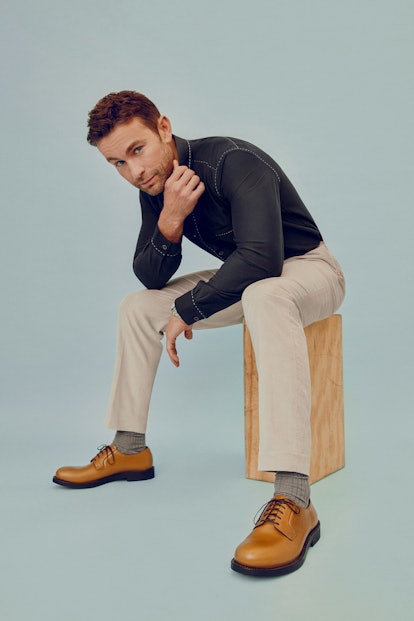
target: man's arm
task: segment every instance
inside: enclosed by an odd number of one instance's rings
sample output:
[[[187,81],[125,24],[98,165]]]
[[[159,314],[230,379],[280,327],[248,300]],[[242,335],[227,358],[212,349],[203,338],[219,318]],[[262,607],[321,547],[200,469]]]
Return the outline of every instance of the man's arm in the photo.
[[[154,208],[153,203],[146,195],[141,193],[142,224],[137,244],[133,265],[134,272],[141,282],[148,288],[160,289],[166,284],[179,267],[181,260],[181,245],[184,221],[187,216],[192,212],[199,198],[204,191],[204,185],[193,171],[185,166],[179,166],[178,162],[174,161],[174,170],[166,182],[163,195],[154,199],[160,201],[159,212]]]
[[[199,282],[193,290],[176,299],[176,308],[183,320],[189,323],[206,318],[240,300],[244,289],[254,282],[266,278],[280,275],[283,266],[284,250],[282,218],[278,177],[273,170],[253,155],[240,150],[232,153],[225,158],[221,176],[220,191],[230,204],[236,249],[227,259],[209,282]]]
[[[193,211],[198,200],[204,191],[204,185],[194,171],[185,166],[180,166],[175,159],[173,171],[167,180],[164,188],[162,209],[158,217],[154,210],[144,207],[147,203],[145,198],[141,198],[143,220],[134,260],[134,272],[147,288],[162,288],[178,268],[181,261],[181,243],[185,218]],[[166,350],[173,364],[179,367],[179,359],[176,347],[176,338],[183,333],[188,340],[192,338],[192,326],[187,324],[179,317],[171,315],[169,322],[166,328]]]
[[[174,168],[172,173],[165,183],[164,194],[164,205],[158,221],[158,227],[161,233],[170,241],[174,243],[179,243],[182,238],[184,223],[185,219],[194,209],[200,197],[204,191],[204,184],[195,172],[186,166],[179,166],[178,162],[174,159]]]

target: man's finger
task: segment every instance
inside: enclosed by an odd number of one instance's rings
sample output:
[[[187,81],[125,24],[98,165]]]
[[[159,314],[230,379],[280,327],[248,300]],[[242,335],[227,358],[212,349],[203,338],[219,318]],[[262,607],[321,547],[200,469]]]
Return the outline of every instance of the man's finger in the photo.
[[[201,180],[199,184],[193,191],[193,198],[195,198],[198,200],[205,190],[205,186],[203,182]]]
[[[190,188],[194,190],[196,188],[202,183],[199,176],[195,174],[193,174],[190,178],[189,176],[187,183],[189,187]]]
[[[184,174],[188,172],[191,176],[195,173],[185,165],[179,165],[178,161],[177,160],[173,160],[173,170],[171,174],[171,175],[175,180],[179,180]]]
[[[179,359],[175,344],[175,341],[173,342],[168,343],[166,349],[172,363],[177,367],[179,367]]]

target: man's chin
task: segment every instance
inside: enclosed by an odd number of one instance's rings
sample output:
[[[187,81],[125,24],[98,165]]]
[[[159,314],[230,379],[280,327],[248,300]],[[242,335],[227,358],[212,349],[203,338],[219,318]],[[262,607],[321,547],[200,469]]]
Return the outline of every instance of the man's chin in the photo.
[[[152,187],[150,188],[140,188],[140,191],[145,193],[151,196],[156,196],[162,193],[163,192],[163,188]]]
[[[149,178],[149,183],[146,183],[139,187],[142,192],[146,193],[151,196],[155,196],[160,194],[164,191],[165,180],[162,179],[160,175],[155,174],[150,180]]]

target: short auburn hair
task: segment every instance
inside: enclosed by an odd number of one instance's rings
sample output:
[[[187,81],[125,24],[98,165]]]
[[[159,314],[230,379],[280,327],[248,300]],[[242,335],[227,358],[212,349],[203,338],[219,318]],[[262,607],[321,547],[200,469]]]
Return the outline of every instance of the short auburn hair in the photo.
[[[145,125],[158,134],[158,120],[161,114],[154,103],[142,94],[137,92],[124,90],[117,93],[111,93],[100,99],[93,109],[89,112],[88,119],[88,131],[87,140],[91,145],[96,146],[99,141],[110,133],[114,127],[118,124],[126,123],[135,117],[140,118]]]

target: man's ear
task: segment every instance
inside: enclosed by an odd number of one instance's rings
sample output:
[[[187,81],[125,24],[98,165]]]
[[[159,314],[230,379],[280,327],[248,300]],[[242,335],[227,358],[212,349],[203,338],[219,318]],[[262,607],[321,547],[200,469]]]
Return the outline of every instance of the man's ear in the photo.
[[[159,117],[157,122],[159,134],[164,143],[169,143],[172,139],[172,128],[171,123],[168,118],[164,115]]]

